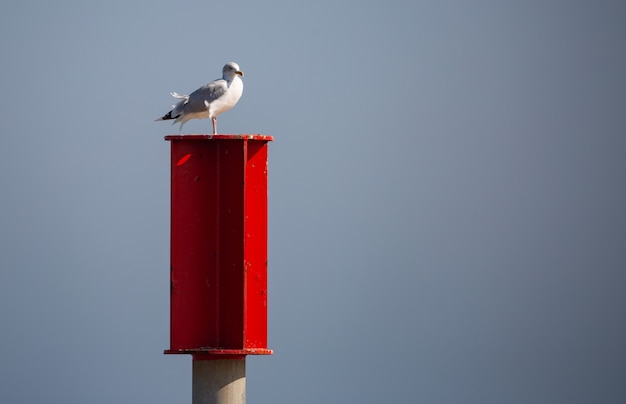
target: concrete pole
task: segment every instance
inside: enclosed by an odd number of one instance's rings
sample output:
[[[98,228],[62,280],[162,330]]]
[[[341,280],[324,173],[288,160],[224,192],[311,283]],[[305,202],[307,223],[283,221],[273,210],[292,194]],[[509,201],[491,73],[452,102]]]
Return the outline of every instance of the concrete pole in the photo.
[[[192,390],[192,404],[245,404],[246,398],[245,358],[241,359],[215,360],[192,360],[193,367],[192,374],[193,383]]]

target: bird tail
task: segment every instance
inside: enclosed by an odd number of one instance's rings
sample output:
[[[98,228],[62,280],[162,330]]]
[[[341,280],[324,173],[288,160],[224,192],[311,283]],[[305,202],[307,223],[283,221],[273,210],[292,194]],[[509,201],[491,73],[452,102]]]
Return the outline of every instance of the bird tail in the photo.
[[[172,106],[173,109],[163,116],[159,118],[155,119],[155,121],[161,121],[166,120],[177,119],[179,116],[180,118],[182,106],[186,104],[189,99],[189,95],[182,95],[172,91],[171,95],[175,98],[183,100]]]
[[[175,92],[171,92],[170,94],[175,98],[180,99],[185,99],[187,101],[189,99],[189,95],[182,95]]]
[[[161,121],[174,119],[177,117],[172,116],[172,111],[169,111],[168,113],[163,116],[159,118],[155,119],[155,121]]]

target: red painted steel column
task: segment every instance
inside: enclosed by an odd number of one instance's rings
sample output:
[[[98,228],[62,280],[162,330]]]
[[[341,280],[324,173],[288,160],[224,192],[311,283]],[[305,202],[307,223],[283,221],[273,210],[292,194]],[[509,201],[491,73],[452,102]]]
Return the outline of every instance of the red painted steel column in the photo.
[[[267,143],[273,140],[272,136],[252,135],[181,135],[166,137],[171,143],[171,336],[169,354],[185,353],[206,357],[215,355],[220,358],[250,354],[272,354],[267,347]]]
[[[178,135],[164,137],[171,142],[171,308],[170,347],[165,354],[191,354],[194,361],[233,359],[242,361],[245,376],[245,356],[249,354],[272,354],[267,345],[267,146],[272,137],[260,135]],[[193,365],[199,372],[212,367]]]

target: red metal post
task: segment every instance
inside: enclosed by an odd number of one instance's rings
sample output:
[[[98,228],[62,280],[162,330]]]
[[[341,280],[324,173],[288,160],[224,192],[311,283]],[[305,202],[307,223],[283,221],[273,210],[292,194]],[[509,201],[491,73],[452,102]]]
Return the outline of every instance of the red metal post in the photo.
[[[165,354],[192,354],[195,360],[242,359],[249,354],[272,354],[267,347],[267,144],[274,139],[270,136],[254,135],[180,135],[164,137],[171,143],[171,318],[170,348]]]

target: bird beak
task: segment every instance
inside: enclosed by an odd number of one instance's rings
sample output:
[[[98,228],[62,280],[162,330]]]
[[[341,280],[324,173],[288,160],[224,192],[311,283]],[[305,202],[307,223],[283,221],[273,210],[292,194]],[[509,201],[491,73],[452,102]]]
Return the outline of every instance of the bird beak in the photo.
[[[244,73],[242,71],[238,71],[234,74],[236,74],[242,77],[244,76]]]

